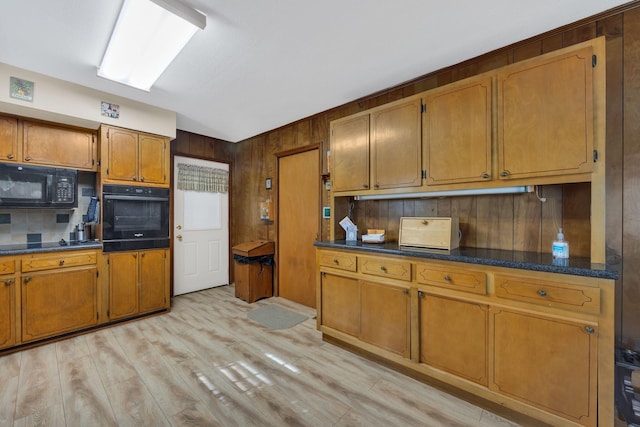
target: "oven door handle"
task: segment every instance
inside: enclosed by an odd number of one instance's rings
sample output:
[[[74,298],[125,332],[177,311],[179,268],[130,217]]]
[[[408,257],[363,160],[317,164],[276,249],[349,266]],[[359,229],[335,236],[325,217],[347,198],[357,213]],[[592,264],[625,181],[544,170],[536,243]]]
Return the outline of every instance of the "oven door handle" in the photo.
[[[104,194],[104,200],[117,200],[140,201],[152,201],[167,202],[170,200],[165,197],[141,196],[126,196],[116,195]]]

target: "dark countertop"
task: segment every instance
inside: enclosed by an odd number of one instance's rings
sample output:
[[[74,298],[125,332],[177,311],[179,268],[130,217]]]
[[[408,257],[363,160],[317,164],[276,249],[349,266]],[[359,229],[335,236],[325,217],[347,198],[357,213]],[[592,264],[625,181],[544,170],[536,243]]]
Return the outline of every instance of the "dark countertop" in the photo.
[[[570,257],[563,266],[553,262],[552,254],[543,254],[528,252],[472,248],[460,248],[449,251],[433,250],[417,248],[400,247],[396,242],[387,242],[380,244],[364,243],[359,240],[355,242],[347,242],[343,240],[336,241],[316,241],[313,246],[327,248],[354,250],[379,254],[399,255],[430,259],[450,261],[509,268],[565,274],[614,280],[618,279],[618,272],[608,265],[591,263],[589,258],[583,257]]]
[[[80,242],[66,242],[66,245],[55,242],[29,243],[22,244],[0,245],[0,256],[11,255],[18,255],[36,253],[54,252],[63,251],[87,249],[102,249],[102,243],[94,241]]]

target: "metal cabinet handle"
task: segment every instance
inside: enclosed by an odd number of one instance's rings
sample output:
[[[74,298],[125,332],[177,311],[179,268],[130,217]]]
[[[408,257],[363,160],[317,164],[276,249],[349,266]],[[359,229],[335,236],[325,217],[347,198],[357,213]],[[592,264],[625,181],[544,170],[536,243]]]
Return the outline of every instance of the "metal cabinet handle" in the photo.
[[[334,264],[339,264],[339,261],[338,260],[334,258],[333,261]]]
[[[502,171],[500,175],[503,177],[505,177],[509,176],[509,172],[507,171]]]
[[[427,220],[422,220],[422,224],[424,225],[428,225],[429,223],[429,221]]]
[[[5,282],[4,282],[6,286],[8,286],[12,284],[12,280],[10,279],[6,279]]]
[[[145,181],[145,179],[142,175],[142,177],[140,177],[140,181],[143,182]]]
[[[374,186],[374,188],[378,189],[380,187],[378,183],[377,182]]]
[[[25,161],[30,161],[32,158],[30,156],[26,156],[25,159]]]
[[[421,298],[422,298],[426,295],[425,294],[424,292],[419,290],[418,292],[418,296]]]
[[[8,154],[7,157],[7,159],[13,159],[14,157],[14,155],[12,154]]]
[[[24,279],[25,283],[27,283],[31,281],[33,279],[30,277],[25,277]]]
[[[62,260],[59,260],[59,264],[60,266],[64,265],[65,262],[64,259],[60,259]]]
[[[491,177],[490,176],[488,173],[483,173],[482,176],[483,179],[487,179]]]
[[[537,294],[542,297],[546,297],[548,295],[546,291],[544,290],[539,290],[538,289]]]
[[[134,175],[132,178],[133,181],[137,181],[137,176]]]
[[[587,326],[586,328],[585,326],[585,331],[589,334],[593,334],[595,332],[595,328],[591,327],[592,326]]]
[[[449,275],[445,275],[444,278],[445,281],[451,281],[451,277]]]
[[[183,236],[182,235],[178,235],[175,237],[179,240],[182,240]]]
[[[363,188],[368,189],[369,187],[369,185],[367,184],[363,184]]]
[[[381,266],[380,269],[385,272],[387,272],[387,268],[385,266]]]
[[[403,294],[407,295],[409,294],[409,290],[407,289],[403,289]]]

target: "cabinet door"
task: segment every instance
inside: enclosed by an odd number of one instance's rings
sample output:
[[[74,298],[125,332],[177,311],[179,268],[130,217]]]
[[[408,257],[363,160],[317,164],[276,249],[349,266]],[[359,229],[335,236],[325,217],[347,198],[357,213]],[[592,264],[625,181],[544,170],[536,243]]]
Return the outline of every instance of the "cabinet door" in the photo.
[[[22,338],[24,342],[52,336],[93,326],[97,324],[97,288],[96,267],[68,271],[64,270],[30,274],[22,277],[22,288],[21,292],[22,306]]]
[[[421,100],[417,98],[412,100],[396,103],[391,106],[379,109],[371,113],[372,181],[375,189],[382,189],[420,186],[422,182],[421,129]]]
[[[157,136],[144,134],[140,134],[138,138],[139,140],[139,167],[138,180],[142,182],[151,183],[164,184],[167,180],[167,173],[166,168],[168,157],[168,147],[165,138]]]
[[[359,280],[323,272],[321,275],[321,324],[323,325],[357,337],[360,331],[360,288]]]
[[[597,420],[596,408],[597,398],[597,329],[587,324],[504,309],[491,308],[490,312],[494,327],[494,367],[492,388],[513,398],[554,413],[584,425],[595,425]]]
[[[488,382],[487,344],[488,336],[488,307],[483,304],[472,303],[429,294],[420,290],[419,294],[420,338],[420,362],[438,368],[486,386]]]
[[[110,297],[109,306],[109,318],[112,320],[134,315],[138,313],[138,299],[139,295],[138,278],[138,252],[122,252],[109,254],[109,293]]]
[[[138,168],[138,136],[137,132],[116,128],[107,128],[107,133],[106,154],[103,158],[106,162],[106,178],[113,180],[136,181],[138,180],[137,172]]]
[[[375,282],[361,281],[361,303],[360,340],[408,358],[410,354],[410,299],[408,287],[384,284]]]
[[[4,117],[0,116],[0,160],[5,161],[18,161],[17,119],[9,117]]]
[[[331,142],[330,146],[331,152],[331,167],[330,172],[333,192],[367,190],[369,187],[369,115],[367,114],[331,122],[330,127]]]
[[[16,278],[13,276],[6,276],[0,279],[0,307],[3,307],[0,311],[0,348],[10,347],[15,344],[16,318],[15,290],[16,286]]]
[[[498,73],[498,119],[499,173],[501,179],[584,173],[593,171],[593,130],[594,126],[592,72],[592,46],[552,55],[545,60],[538,60],[508,67]]]
[[[96,160],[97,152],[96,135],[92,132],[32,122],[24,122],[23,131],[23,160],[28,163],[92,171],[97,170]]]
[[[140,267],[139,274],[140,285],[139,306],[139,311],[142,313],[166,308],[168,299],[168,280],[165,274],[165,263],[167,251],[163,250],[153,250],[149,251],[140,251],[139,256]]]
[[[490,76],[484,76],[480,78],[473,78],[438,89],[427,92],[425,99],[425,113],[423,119],[423,128],[427,185],[473,182],[491,179],[492,108],[492,80]]]

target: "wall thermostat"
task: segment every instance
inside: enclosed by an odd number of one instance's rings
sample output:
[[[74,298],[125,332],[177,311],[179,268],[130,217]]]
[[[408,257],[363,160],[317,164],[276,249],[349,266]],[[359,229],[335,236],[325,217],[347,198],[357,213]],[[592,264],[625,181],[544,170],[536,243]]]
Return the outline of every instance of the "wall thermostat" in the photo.
[[[326,219],[331,218],[331,208],[329,207],[323,207],[322,214],[324,219]]]

